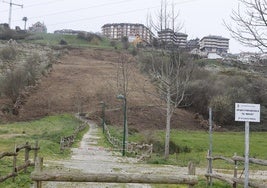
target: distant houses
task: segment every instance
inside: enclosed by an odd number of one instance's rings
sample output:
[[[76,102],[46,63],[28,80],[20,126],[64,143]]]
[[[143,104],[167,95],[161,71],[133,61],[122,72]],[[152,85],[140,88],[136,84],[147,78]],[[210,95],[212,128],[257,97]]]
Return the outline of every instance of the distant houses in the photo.
[[[38,22],[37,22],[30,27],[29,28],[30,33],[31,32],[46,33],[47,33],[47,28],[44,23]]]

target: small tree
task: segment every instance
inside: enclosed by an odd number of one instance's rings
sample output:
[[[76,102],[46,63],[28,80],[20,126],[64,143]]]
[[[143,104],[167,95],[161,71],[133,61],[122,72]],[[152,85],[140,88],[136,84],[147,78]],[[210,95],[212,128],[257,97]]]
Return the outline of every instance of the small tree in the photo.
[[[171,126],[171,119],[175,109],[181,105],[183,100],[185,96],[186,89],[193,69],[188,63],[183,62],[180,51],[179,46],[176,45],[174,40],[170,43],[164,40],[160,42],[163,48],[160,52],[156,51],[152,52],[152,66],[149,73],[153,76],[154,81],[156,81],[160,97],[164,102],[166,109],[166,124],[165,147],[165,160],[169,157],[170,132]],[[173,33],[177,32],[181,29],[181,25],[178,21],[179,13],[176,13],[174,3],[171,7],[171,11],[168,10],[168,0],[161,0],[161,7],[156,17],[156,22],[152,21],[152,27],[158,32],[162,32],[163,30],[167,30],[172,29]]]
[[[156,81],[158,90],[160,97],[164,102],[166,110],[166,124],[165,145],[165,158],[167,159],[169,155],[170,132],[171,128],[171,119],[174,112],[177,107],[180,107],[186,95],[186,91],[193,69],[192,64],[183,61],[180,53],[177,49],[173,48],[172,50],[168,51],[163,51],[159,54],[153,54],[152,56],[153,60],[152,61],[153,65],[151,71],[152,76],[154,81]]]
[[[118,60],[117,77],[117,89],[118,93],[123,95],[124,96],[125,108],[125,112],[124,112],[126,120],[126,141],[127,143],[128,133],[128,129],[127,116],[128,106],[127,99],[130,91],[129,90],[129,80],[132,75],[132,60],[130,56],[124,52],[122,53],[121,53]]]
[[[24,22],[24,29],[26,32],[26,26],[28,19],[27,17],[23,17],[22,19]]]

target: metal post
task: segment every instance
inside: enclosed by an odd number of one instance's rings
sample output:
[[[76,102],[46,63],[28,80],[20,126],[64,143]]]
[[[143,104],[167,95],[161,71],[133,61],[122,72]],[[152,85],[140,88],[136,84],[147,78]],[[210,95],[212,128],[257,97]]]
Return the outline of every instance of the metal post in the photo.
[[[245,124],[245,181],[244,188],[248,188],[249,180],[249,122],[246,121]]]
[[[103,135],[105,131],[105,102],[102,101],[101,103],[102,105],[102,121]]]
[[[122,99],[123,101],[123,117],[124,115],[123,120],[123,141],[122,145],[123,147],[122,152],[122,156],[125,156],[126,150],[126,136],[127,120],[127,100],[125,95],[120,94],[120,95],[117,96],[117,99]]]
[[[234,160],[235,167],[234,168],[234,176],[235,180],[237,177],[237,170],[238,168],[237,164],[237,160]],[[234,181],[233,186],[233,188],[237,188],[237,184],[236,181]],[[233,155],[236,156],[236,153]]]
[[[126,102],[126,97],[124,97],[124,111],[123,109],[124,113],[124,122],[123,137],[123,148],[122,155],[125,156],[126,142],[126,127],[127,118],[126,114],[127,116],[126,111],[126,107],[127,103],[126,105],[127,100]]]
[[[209,108],[209,172],[207,173],[212,174],[212,108]],[[209,185],[212,186],[212,178],[210,177],[209,181]]]
[[[9,10],[9,16],[8,23],[11,30],[11,22],[12,8],[13,5],[17,6],[21,6],[19,7],[23,8],[23,5],[20,4],[16,4],[12,2],[12,0],[10,0],[10,2],[9,3],[4,1],[2,2],[7,3],[10,5]]]

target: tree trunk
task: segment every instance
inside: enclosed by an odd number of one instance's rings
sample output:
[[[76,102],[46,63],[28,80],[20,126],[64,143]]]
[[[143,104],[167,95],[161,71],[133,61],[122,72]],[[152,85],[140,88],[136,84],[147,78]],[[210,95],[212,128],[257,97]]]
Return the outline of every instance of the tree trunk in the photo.
[[[166,112],[166,128],[165,145],[165,159],[168,159],[169,155],[169,148],[170,136],[170,132],[171,116],[171,95],[170,91],[171,93],[171,89],[168,85],[167,91]]]

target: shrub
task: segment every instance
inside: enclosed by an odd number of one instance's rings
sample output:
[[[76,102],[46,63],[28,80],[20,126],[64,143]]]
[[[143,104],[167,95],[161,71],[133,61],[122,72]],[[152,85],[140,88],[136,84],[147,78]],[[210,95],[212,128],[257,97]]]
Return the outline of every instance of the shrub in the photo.
[[[68,44],[67,41],[66,41],[63,39],[61,39],[59,43],[61,45],[67,45]]]
[[[25,64],[24,65],[25,74],[26,80],[28,86],[33,85],[35,85],[37,79],[40,73],[39,70],[39,66],[41,62],[41,60],[40,56],[36,53],[34,54],[28,58]]]
[[[218,123],[225,124],[229,123],[233,118],[234,113],[233,112],[233,103],[230,97],[223,95],[220,95],[213,97],[210,102],[210,107],[212,107],[214,116],[214,118]]]
[[[13,47],[11,46],[10,46],[3,48],[0,52],[1,59],[2,59],[6,61],[8,61],[16,59],[17,54],[18,54],[17,50]]]
[[[110,46],[115,47],[117,46],[117,41],[113,40],[110,41]]]
[[[181,146],[172,141],[170,141],[169,146],[169,152],[170,154],[181,153],[189,153],[191,152],[191,148],[190,148],[187,146]]]
[[[124,37],[123,36],[121,40],[123,48],[124,49],[128,49],[130,45],[129,40],[128,42],[128,38],[129,37],[125,36]]]
[[[11,71],[6,74],[4,80],[3,78],[3,83],[1,83],[1,89],[2,93],[3,93],[12,100],[13,103],[15,103],[20,92],[24,87],[26,84],[26,75],[24,70],[22,69],[17,69],[12,71]]]

